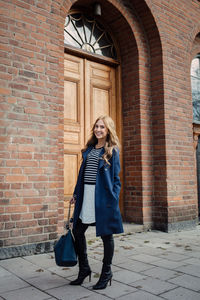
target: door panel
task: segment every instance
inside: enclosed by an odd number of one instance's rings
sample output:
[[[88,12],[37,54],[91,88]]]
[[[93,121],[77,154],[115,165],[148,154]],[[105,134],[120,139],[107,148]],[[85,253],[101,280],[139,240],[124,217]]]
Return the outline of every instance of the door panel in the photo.
[[[79,158],[77,154],[71,154],[73,155],[67,154],[65,154],[64,159],[64,166],[66,174],[65,175],[64,190],[65,195],[67,195],[71,196],[73,193],[74,188],[76,183],[77,172],[78,164],[78,160]],[[70,171],[70,173],[66,172],[69,171]],[[70,177],[69,175],[70,174]]]
[[[65,217],[67,214],[68,200],[71,198],[76,181],[81,160],[81,151],[88,139],[91,133],[91,128],[97,118],[101,115],[110,115],[115,122],[121,119],[120,114],[120,108],[118,111],[119,116],[116,115],[116,107],[118,99],[116,94],[116,69],[112,67],[80,58],[71,55],[65,54],[64,71],[64,143],[64,173]],[[122,127],[116,124],[120,131]],[[119,208],[123,208],[121,204]]]
[[[65,120],[71,121],[74,122],[78,122],[78,98],[79,84],[78,82],[68,81],[66,80],[64,84],[64,98],[66,99],[70,99],[70,101],[66,101],[65,103],[64,112],[64,116]]]
[[[108,115],[110,114],[109,91],[107,90],[101,89],[94,87],[93,86],[92,95],[93,102],[92,105],[92,112],[91,110],[92,115],[92,119],[95,120],[101,115]]]
[[[85,120],[85,131],[87,138],[92,126],[97,118],[101,115],[110,115],[116,123],[116,106],[115,69],[109,66],[85,60],[85,109],[87,117]]]
[[[83,60],[79,58],[69,55],[65,55],[64,68],[64,191],[65,201],[64,203],[65,213],[68,206],[68,200],[71,198],[76,181],[77,175],[79,169],[81,158],[80,152],[84,145],[84,87],[83,64]]]

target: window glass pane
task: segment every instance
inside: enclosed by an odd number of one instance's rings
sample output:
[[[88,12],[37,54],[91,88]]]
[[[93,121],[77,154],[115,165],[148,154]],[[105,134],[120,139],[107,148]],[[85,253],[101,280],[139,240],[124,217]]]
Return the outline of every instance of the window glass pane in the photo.
[[[194,59],[193,60],[191,66],[191,83],[192,93],[193,111],[193,122],[196,123],[200,124],[200,56],[198,56]]]
[[[200,72],[199,62],[199,58],[194,58],[196,59],[193,59],[191,66],[191,76],[196,76],[196,77],[200,76],[199,70]]]
[[[89,44],[91,39],[92,33],[93,22],[85,18],[84,21],[84,28],[86,36],[86,40]]]
[[[75,27],[77,28],[77,32],[78,32],[81,38],[81,45],[83,42],[84,31],[83,28],[83,20],[82,19],[74,21]]]
[[[72,14],[66,17],[65,27],[64,32],[64,43],[75,47],[80,48],[86,51],[116,59],[117,57],[115,48],[112,39],[106,30],[94,19],[87,17],[80,13]]]
[[[78,35],[74,27],[73,20],[69,20],[71,21],[64,27],[66,28],[67,26],[68,30],[64,30],[64,42],[76,47],[80,48],[82,43],[79,36]]]

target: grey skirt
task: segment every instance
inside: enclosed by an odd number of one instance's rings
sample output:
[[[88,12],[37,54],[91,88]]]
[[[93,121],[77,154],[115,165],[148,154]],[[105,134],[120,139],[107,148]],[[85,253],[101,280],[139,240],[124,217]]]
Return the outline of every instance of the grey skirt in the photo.
[[[87,224],[91,224],[96,222],[95,215],[95,185],[84,184],[84,191],[82,208],[80,213],[79,217],[82,221],[82,223]]]

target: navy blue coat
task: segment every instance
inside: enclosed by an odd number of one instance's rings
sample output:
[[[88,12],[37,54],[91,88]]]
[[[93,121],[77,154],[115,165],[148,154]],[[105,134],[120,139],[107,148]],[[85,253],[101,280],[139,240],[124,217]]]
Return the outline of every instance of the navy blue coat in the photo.
[[[104,160],[101,158],[105,150],[104,151],[104,147],[101,151],[100,156],[97,174],[96,180],[95,193],[95,206],[96,228],[96,236],[102,236],[112,234],[123,233],[123,228],[121,216],[119,208],[119,196],[121,185],[119,175],[120,167],[119,152],[114,150],[113,151],[113,155],[109,161],[111,165],[106,164]],[[75,230],[77,221],[79,217],[81,210],[83,201],[84,185],[84,171],[86,163],[86,159],[88,154],[92,149],[91,145],[83,154],[83,160],[80,168],[76,186],[74,191],[74,195],[76,195],[76,201],[74,213],[74,221],[73,225]]]

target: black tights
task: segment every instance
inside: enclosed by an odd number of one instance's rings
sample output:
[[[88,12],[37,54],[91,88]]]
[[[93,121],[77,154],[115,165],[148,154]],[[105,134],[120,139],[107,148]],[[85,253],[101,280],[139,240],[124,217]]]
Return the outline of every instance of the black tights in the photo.
[[[89,225],[90,224],[83,224],[81,220],[79,219],[77,223],[75,229],[74,227],[73,232],[75,240],[75,246],[79,260],[80,261],[78,262],[87,260],[87,247],[86,242],[85,233]],[[112,233],[111,235],[107,235],[101,236],[102,242],[103,240],[104,252],[103,263],[107,265],[111,265],[114,252],[114,241]]]

